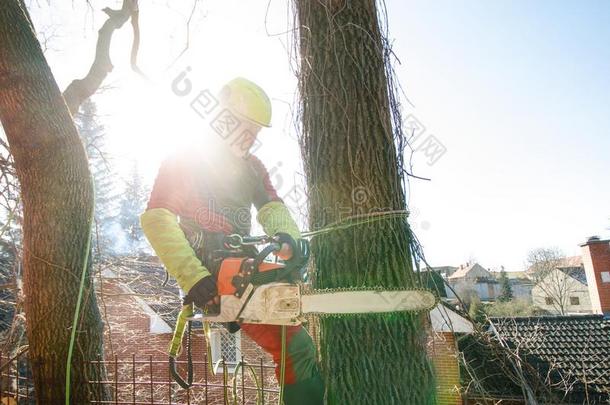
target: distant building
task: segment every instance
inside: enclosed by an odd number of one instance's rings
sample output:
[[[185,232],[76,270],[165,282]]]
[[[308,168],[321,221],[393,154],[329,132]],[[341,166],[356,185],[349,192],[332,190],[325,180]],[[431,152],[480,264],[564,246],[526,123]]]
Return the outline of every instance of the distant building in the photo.
[[[582,249],[583,255],[569,257],[563,260],[556,269],[543,278],[534,288],[532,292],[534,303],[544,309],[556,314],[585,313],[610,314],[610,240],[602,240],[598,237],[591,237],[585,243],[580,245]]]
[[[431,269],[435,272],[441,276],[446,279],[455,273],[459,268],[460,267],[448,266],[438,266],[440,267],[435,267],[429,268],[427,267],[422,270],[424,271],[428,271]]]
[[[586,288],[590,299],[590,315],[499,318],[491,318],[487,326],[488,336],[472,335],[460,340],[460,351],[464,357],[462,375],[464,379],[464,404],[493,403],[522,404],[534,403],[579,404],[595,404],[610,403],[610,313],[610,241],[595,237],[582,244],[582,268],[576,260],[566,263],[577,266],[558,267],[554,274],[576,285],[581,289]],[[493,342],[502,346],[503,351],[491,346]]]
[[[533,281],[529,279],[525,278],[509,278],[509,282],[513,293],[513,298],[527,301],[532,303],[532,292],[534,285]],[[507,275],[511,273],[512,272],[507,272]]]
[[[582,256],[578,255],[579,256],[571,256],[563,258],[558,261],[557,267],[566,268],[583,267],[583,263]],[[524,272],[529,278],[533,278],[537,270],[536,265],[532,265]]]
[[[586,243],[580,245],[582,249],[582,259],[588,284],[590,298],[591,302],[592,312],[597,314],[610,315],[610,240],[602,240],[598,237],[590,237]]]
[[[532,290],[532,299],[534,304],[540,308],[545,310],[552,314],[561,314],[561,315],[581,313],[591,313],[592,311],[588,285],[584,268],[580,267],[559,267],[551,271],[536,284]]]
[[[499,280],[499,272],[492,272],[477,263],[460,266],[447,280],[453,291],[447,287],[447,298],[456,300],[456,294],[461,298],[468,300],[471,296],[477,296],[482,302],[494,302],[501,293],[502,286]],[[512,288],[514,298],[531,301],[531,292],[533,284],[524,272],[510,272],[506,272]]]
[[[452,282],[475,281],[478,279],[489,279],[493,278],[490,272],[477,263],[473,263],[462,266],[450,276],[447,278]]]

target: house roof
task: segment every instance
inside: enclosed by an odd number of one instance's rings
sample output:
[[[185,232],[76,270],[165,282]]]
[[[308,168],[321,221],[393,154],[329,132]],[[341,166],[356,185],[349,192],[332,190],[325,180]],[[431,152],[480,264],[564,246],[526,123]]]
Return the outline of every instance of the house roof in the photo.
[[[491,322],[500,337],[513,347],[518,345],[527,362],[542,373],[550,372],[555,383],[565,388],[569,395],[584,396],[588,388],[588,393],[606,394],[610,393],[610,320],[600,315],[584,315],[580,316],[503,318],[492,318]]]
[[[490,319],[489,334],[469,334],[457,342],[464,357],[462,366],[468,398],[485,398],[485,403],[495,400],[516,399],[518,404],[523,402],[523,384],[527,385],[541,403],[607,403],[610,399],[610,321],[600,315],[580,315],[582,316],[495,318]],[[513,354],[509,354],[499,346],[507,347]],[[519,382],[520,377],[524,383]]]
[[[441,332],[464,333],[468,334],[473,332],[473,324],[454,309],[450,308],[448,305],[441,301],[435,308],[430,311],[430,318],[432,327],[435,332]]]
[[[506,275],[508,279],[513,280],[513,279],[517,280],[521,279],[525,279],[529,280],[529,278],[526,272],[524,271],[505,271]],[[499,272],[494,272],[494,274],[497,278],[501,277]]]
[[[558,267],[557,270],[561,271],[567,275],[570,276],[575,279],[581,283],[585,285],[588,285],[585,271],[583,267]]]
[[[579,256],[571,256],[558,259],[556,268],[566,268],[583,267],[583,263],[582,256],[578,255]],[[526,271],[527,274],[531,274],[536,273],[537,269],[536,265],[531,265]]]
[[[112,266],[112,271],[121,284],[127,287],[132,291],[165,322],[173,329],[175,325],[177,317],[181,307],[181,300],[179,294],[179,289],[174,279],[170,277],[164,287],[165,269],[158,261],[132,260],[126,259]]]
[[[567,257],[563,258],[558,265],[559,268],[566,267],[570,268],[571,267],[582,267],[583,265],[582,256],[578,255],[579,256],[575,256]]]
[[[447,278],[452,279],[456,279],[466,277],[470,272],[475,271],[482,271],[489,274],[488,270],[487,270],[477,263],[473,263],[473,264],[461,268],[456,271],[450,276]]]
[[[434,271],[438,273],[445,273],[445,274],[449,273],[454,274],[452,273],[459,269],[458,267],[452,266],[439,266],[437,267],[426,267],[422,268],[422,271],[430,271],[430,270]]]

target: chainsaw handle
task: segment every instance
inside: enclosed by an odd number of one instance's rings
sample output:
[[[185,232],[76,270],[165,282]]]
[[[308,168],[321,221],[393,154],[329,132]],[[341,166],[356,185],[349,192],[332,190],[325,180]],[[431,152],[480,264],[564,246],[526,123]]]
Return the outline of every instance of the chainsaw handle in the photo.
[[[231,234],[224,237],[224,244],[228,247],[232,249],[238,249],[244,246],[253,246],[269,242],[272,240],[267,236],[243,236],[239,234]]]
[[[272,242],[262,250],[258,253],[254,259],[253,266],[255,272],[258,272],[258,268],[259,266],[265,259],[268,255],[281,249],[281,243],[277,242]]]

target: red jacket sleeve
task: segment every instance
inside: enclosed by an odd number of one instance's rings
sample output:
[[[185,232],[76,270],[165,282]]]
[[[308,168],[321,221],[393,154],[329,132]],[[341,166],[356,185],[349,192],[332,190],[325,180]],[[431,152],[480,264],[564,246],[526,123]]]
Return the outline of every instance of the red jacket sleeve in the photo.
[[[185,183],[186,179],[180,166],[176,159],[166,159],[161,165],[153,186],[148,203],[147,209],[162,208],[167,209],[177,215],[184,215],[183,208],[185,206],[186,192],[187,185]]]
[[[259,182],[258,186],[253,199],[253,203],[257,209],[257,210],[269,202],[274,201],[283,202],[281,198],[278,195],[271,181],[268,171],[260,160],[255,155],[250,155],[250,163],[254,171]]]

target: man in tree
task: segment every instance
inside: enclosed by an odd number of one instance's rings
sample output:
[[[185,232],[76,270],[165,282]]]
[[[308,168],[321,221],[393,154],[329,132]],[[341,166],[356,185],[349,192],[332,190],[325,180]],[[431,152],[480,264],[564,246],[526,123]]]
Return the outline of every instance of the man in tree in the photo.
[[[223,108],[217,120],[238,124],[213,126],[222,129],[217,137],[209,133],[202,144],[178,153],[163,163],[156,179],[146,211],[141,216],[142,229],[157,254],[186,295],[184,304],[192,303],[202,308],[213,303],[217,294],[212,253],[221,248],[224,235],[235,233],[246,235],[250,232],[251,220],[250,209],[253,204],[258,210],[257,219],[268,235],[287,234],[296,240],[301,236],[297,226],[271,184],[268,173],[260,160],[249,153],[261,128],[270,126],[271,104],[265,92],[251,81],[238,77],[225,85],[219,96],[219,103]],[[321,404],[323,400],[323,386],[316,363],[316,351],[310,336],[302,326],[287,327],[286,335],[287,355],[285,375],[285,404]],[[282,344],[280,326],[268,325],[240,324],[241,329],[271,355],[276,363],[276,376],[280,373],[279,364]],[[283,244],[278,256],[288,261],[294,252],[289,244]]]

